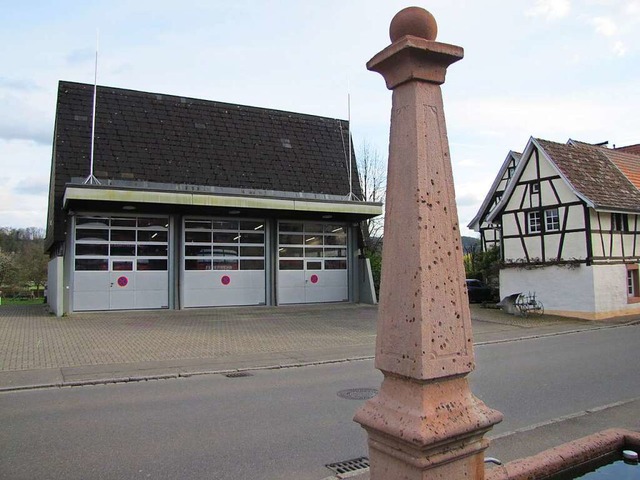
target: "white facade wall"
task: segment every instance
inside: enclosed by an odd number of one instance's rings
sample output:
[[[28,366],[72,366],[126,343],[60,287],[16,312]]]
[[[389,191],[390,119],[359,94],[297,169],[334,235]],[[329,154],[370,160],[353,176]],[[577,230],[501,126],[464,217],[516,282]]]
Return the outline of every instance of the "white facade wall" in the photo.
[[[535,292],[538,300],[542,302],[546,313],[590,318],[596,307],[594,295],[594,268],[581,265],[579,267],[573,268],[554,266],[530,269],[518,268],[509,268],[500,270],[500,295],[501,299],[511,294]]]
[[[517,268],[501,269],[500,274],[500,298],[516,293],[536,293],[537,299],[543,303],[546,314],[553,314],[595,320],[618,316],[636,314],[640,314],[640,303],[628,303],[627,290],[627,267],[622,265],[601,265],[589,266],[581,265],[576,268],[553,266],[531,269]]]
[[[621,264],[617,265],[598,265],[593,267],[594,271],[594,289],[596,318],[603,318],[640,313],[640,304],[636,303],[628,303],[627,288],[627,269],[626,265]]]
[[[64,257],[60,256],[56,256],[48,262],[47,296],[47,302],[52,312],[57,316],[62,316],[64,312],[63,307],[63,300],[64,286],[63,273]]]

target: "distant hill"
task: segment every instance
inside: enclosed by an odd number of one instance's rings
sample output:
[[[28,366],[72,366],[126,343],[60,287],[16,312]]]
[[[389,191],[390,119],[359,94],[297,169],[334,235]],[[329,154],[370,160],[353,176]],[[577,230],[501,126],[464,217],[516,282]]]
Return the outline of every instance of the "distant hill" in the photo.
[[[474,237],[462,236],[463,252],[466,253],[480,250],[480,239]]]

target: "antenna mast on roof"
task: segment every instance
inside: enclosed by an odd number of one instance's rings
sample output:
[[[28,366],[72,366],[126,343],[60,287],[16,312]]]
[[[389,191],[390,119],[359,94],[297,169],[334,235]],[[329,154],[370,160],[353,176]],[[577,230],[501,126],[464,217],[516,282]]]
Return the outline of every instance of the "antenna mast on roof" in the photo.
[[[352,144],[350,128],[351,126],[350,100],[350,88],[348,88],[348,150],[348,165],[349,187],[349,191],[348,200],[357,200],[353,193],[352,168]]]
[[[96,47],[94,71],[93,105],[91,137],[90,156],[90,169],[89,176],[85,179],[84,184],[92,184],[101,185],[100,181],[95,177],[93,172],[94,162],[95,129],[96,117],[97,86],[98,51],[99,35],[98,29],[96,32]]]

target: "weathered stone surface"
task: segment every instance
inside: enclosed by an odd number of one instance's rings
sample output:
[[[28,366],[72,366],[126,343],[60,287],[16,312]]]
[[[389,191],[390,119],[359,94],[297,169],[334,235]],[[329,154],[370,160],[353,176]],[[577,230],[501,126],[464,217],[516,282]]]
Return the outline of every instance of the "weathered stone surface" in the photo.
[[[382,275],[375,365],[385,376],[379,395],[368,401],[357,413],[355,419],[368,431],[372,479],[406,478],[411,479],[459,478],[484,479],[483,453],[488,444],[482,435],[501,419],[501,414],[488,408],[470,392],[466,376],[474,367],[471,326],[450,157],[440,86],[444,81],[447,67],[464,56],[462,48],[433,41],[437,28],[430,14],[414,7],[403,11],[392,21],[391,37],[396,41],[373,58],[366,67],[382,74],[389,88],[393,90]]]

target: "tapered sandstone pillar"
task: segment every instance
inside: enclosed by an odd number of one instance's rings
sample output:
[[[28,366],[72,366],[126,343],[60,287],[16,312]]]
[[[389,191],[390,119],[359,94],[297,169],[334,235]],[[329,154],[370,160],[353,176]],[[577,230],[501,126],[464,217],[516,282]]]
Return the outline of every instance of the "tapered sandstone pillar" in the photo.
[[[440,85],[444,82],[447,67],[464,56],[461,47],[435,42],[437,27],[432,14],[420,8],[410,7],[399,12],[391,22],[390,33],[392,44],[369,61],[367,68],[382,74],[389,89],[393,90],[381,287],[375,366],[385,374],[379,395],[367,402],[356,414],[355,420],[367,430],[372,480],[412,479],[484,479],[483,453],[488,444],[483,435],[502,418],[500,413],[490,409],[471,394],[466,376],[474,367],[470,313],[465,288],[465,277],[452,173]]]

